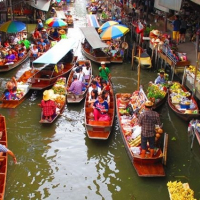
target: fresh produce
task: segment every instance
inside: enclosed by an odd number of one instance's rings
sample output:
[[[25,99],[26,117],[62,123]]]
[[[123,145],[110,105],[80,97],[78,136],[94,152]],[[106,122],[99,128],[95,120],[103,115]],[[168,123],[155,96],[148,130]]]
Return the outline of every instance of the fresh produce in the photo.
[[[129,141],[129,145],[132,147],[136,147],[136,146],[140,145],[141,141],[141,135],[138,136],[134,139]]]
[[[175,181],[173,182],[169,181],[167,184],[171,200],[195,200],[194,196],[194,192],[193,190],[189,188],[189,185],[184,183],[183,185],[183,183],[179,181],[180,182]]]
[[[154,84],[152,84],[148,87],[147,92],[147,98],[153,102],[154,102],[158,99],[163,99],[165,97],[166,93],[165,89],[166,91],[166,89],[160,85]]]

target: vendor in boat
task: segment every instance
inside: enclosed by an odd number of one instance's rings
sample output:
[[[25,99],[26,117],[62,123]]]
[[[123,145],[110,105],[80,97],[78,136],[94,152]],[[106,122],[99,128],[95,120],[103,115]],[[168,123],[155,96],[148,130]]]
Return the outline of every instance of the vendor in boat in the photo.
[[[110,69],[106,67],[105,62],[101,62],[101,67],[99,67],[99,74],[102,79],[103,80],[109,81],[107,80],[111,79]]]
[[[155,84],[164,84],[166,81],[164,77],[164,73],[162,70],[159,75],[155,80]]]
[[[95,101],[93,105],[94,110],[93,112],[94,116],[94,120],[97,121],[109,121],[110,119],[109,114],[108,116],[108,111],[109,107],[107,101],[104,100],[104,98],[103,94],[102,94],[98,96],[98,100]]]
[[[17,84],[17,82],[15,78],[16,77],[12,77],[12,80],[8,82],[7,81],[6,88],[7,88],[4,92],[4,93],[6,100],[16,99]]]
[[[52,100],[51,100],[54,94],[53,90],[45,90],[43,94],[43,101],[42,99],[41,104],[37,104],[42,108],[42,111],[43,115],[41,121],[39,122],[43,122],[45,120],[49,121],[50,122],[51,122],[56,112],[56,105],[54,101]]]
[[[150,157],[153,157],[154,152],[155,136],[155,126],[157,125],[161,126],[160,118],[158,113],[154,111],[152,111],[153,102],[149,101],[146,101],[145,104],[145,111],[141,114],[140,115],[138,121],[139,126],[141,126],[141,146],[142,150],[141,153],[141,157],[144,158],[146,153],[147,147],[147,142],[149,142],[150,153]]]
[[[17,164],[17,160],[16,157],[12,151],[7,148],[5,148],[7,147],[1,144],[0,145],[0,159],[3,155],[3,153],[4,153],[8,154],[7,153],[11,156],[12,156],[14,163]]]
[[[82,92],[85,87],[85,85],[82,81],[78,80],[78,79],[77,75],[73,75],[73,81],[70,86],[71,87],[67,88],[67,91],[70,92],[75,95],[79,95],[83,93]]]

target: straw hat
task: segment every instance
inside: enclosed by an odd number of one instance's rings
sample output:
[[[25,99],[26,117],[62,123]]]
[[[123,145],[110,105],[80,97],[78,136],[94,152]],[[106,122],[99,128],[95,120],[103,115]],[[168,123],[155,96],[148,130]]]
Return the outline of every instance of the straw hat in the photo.
[[[53,98],[54,95],[54,91],[52,90],[45,90],[43,93],[43,100],[46,101],[47,101]]]
[[[145,106],[148,107],[152,107],[153,106],[153,102],[152,102],[148,100],[148,101],[145,102]]]
[[[104,60],[102,63],[101,61],[101,65],[105,65],[105,64]]]
[[[156,30],[154,30],[150,31],[155,35],[159,36],[160,35],[160,31]]]
[[[42,31],[46,32],[46,29],[42,29]]]
[[[62,34],[66,34],[65,30],[61,29],[60,31],[59,29],[59,34],[64,35]]]
[[[122,44],[122,48],[127,49],[128,47],[128,43],[124,42]]]

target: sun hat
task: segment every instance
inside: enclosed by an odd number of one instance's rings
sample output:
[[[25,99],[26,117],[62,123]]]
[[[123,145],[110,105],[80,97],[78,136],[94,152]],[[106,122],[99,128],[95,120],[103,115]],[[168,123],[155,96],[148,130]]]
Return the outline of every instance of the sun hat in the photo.
[[[46,101],[47,101],[53,98],[54,94],[54,92],[51,88],[50,90],[45,90],[43,93],[43,100]]]
[[[152,107],[153,106],[153,102],[152,102],[148,100],[145,102],[145,106],[148,107]]]
[[[102,60],[101,65],[105,65],[105,62],[103,61]]]
[[[42,29],[41,31],[45,31],[46,33],[46,29]]]
[[[59,29],[59,34],[66,34],[65,30],[61,29],[60,31]]]
[[[154,35],[159,36],[160,35],[160,31],[156,30],[153,30],[151,31]]]

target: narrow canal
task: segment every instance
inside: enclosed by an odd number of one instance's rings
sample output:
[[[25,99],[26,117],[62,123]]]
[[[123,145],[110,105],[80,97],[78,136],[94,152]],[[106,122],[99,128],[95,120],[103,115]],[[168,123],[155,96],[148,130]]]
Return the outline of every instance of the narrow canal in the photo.
[[[31,92],[29,97],[18,107],[14,109],[1,109],[1,114],[6,117],[8,136],[8,146],[16,155],[19,163],[15,166],[11,158],[9,158],[5,200],[11,200],[40,199],[81,200],[85,199],[92,200],[121,200],[125,199],[130,200],[142,200],[146,199],[153,200],[168,200],[169,198],[166,183],[170,181],[178,180],[189,183],[191,188],[195,191],[195,197],[200,200],[200,180],[199,176],[200,162],[200,147],[195,139],[193,150],[190,149],[191,141],[188,136],[187,129],[188,124],[177,117],[170,109],[166,103],[159,111],[161,115],[161,119],[164,124],[164,129],[169,135],[168,156],[166,169],[166,177],[162,178],[141,178],[137,176],[136,172],[132,166],[125,149],[119,130],[117,122],[115,122],[112,133],[107,141],[102,141],[90,140],[87,136],[84,124],[84,102],[74,105],[66,105],[63,115],[54,123],[46,126],[39,123],[41,110],[38,106],[42,98],[42,92]],[[131,71],[131,64],[128,60],[126,63],[117,65],[110,65],[111,74],[115,93],[122,92],[133,92],[137,87],[137,74],[136,70]],[[81,42],[82,36],[78,26],[86,26],[86,13],[85,8],[86,2],[84,0],[77,1],[71,9],[75,16],[75,28],[69,30],[69,37],[78,38]],[[152,71],[141,70],[141,84],[146,88],[149,81],[155,80],[156,73]],[[0,75],[0,91],[2,94],[6,82],[14,75],[19,72],[19,68],[13,71]],[[98,65],[93,63],[93,68],[94,74],[98,74]],[[80,54],[80,45],[76,50],[76,54],[82,59],[85,58]],[[29,66],[29,62],[26,62],[21,69],[23,71]],[[176,140],[171,140],[174,136]]]

